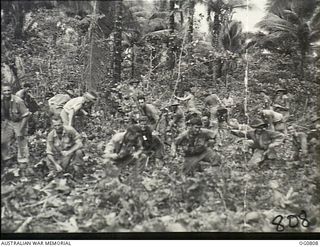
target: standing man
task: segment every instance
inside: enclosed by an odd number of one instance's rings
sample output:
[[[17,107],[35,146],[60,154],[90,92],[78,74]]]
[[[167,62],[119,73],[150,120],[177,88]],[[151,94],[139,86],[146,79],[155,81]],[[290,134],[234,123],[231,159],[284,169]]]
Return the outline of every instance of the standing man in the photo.
[[[37,122],[34,116],[34,115],[39,109],[40,108],[34,97],[32,96],[31,91],[31,85],[30,83],[26,83],[23,85],[23,89],[22,89],[17,92],[16,91],[16,96],[20,97],[24,102],[26,106],[31,113],[31,114],[28,120],[28,134],[32,135],[33,134],[34,134],[37,128],[36,124]]]
[[[176,138],[175,142],[172,147],[172,156],[175,157],[177,150],[177,146],[182,146],[184,153],[184,159],[183,172],[186,174],[191,174],[197,168],[199,168],[199,161],[205,161],[209,162],[213,165],[219,163],[221,159],[219,155],[218,155],[213,151],[212,147],[215,142],[215,139],[217,135],[217,130],[211,130],[202,128],[202,122],[200,117],[196,117],[192,118],[188,124],[188,129],[182,133]]]
[[[87,92],[81,97],[77,97],[70,100],[65,104],[60,114],[61,117],[64,125],[71,126],[73,125],[73,119],[76,114],[80,111],[85,115],[86,115],[90,114],[84,109],[87,109],[91,107],[94,103],[96,101],[97,97],[96,93],[92,92]]]
[[[227,92],[226,96],[227,97],[223,98],[222,103],[224,107],[228,110],[228,116],[229,118],[232,114],[232,111],[235,105],[234,106],[234,101],[232,97],[231,96],[230,92]]]
[[[81,148],[83,147],[81,137],[77,131],[73,127],[69,126],[64,126],[60,117],[54,117],[52,120],[52,131],[48,134],[47,141],[47,147],[46,151],[47,155],[47,162],[50,172],[48,177],[55,176],[56,173],[61,171],[64,169],[74,168],[72,169],[77,172],[81,169],[80,168],[83,163],[83,152]]]
[[[30,83],[26,83],[23,85],[23,89],[22,89],[17,92],[16,91],[16,96],[20,97],[24,102],[26,106],[29,110],[32,114],[33,113],[39,110],[39,107],[36,101],[32,95],[31,94],[31,85]]]
[[[27,123],[29,118],[31,114],[27,107],[22,99],[12,94],[12,89],[10,84],[6,84],[2,84],[1,105],[1,157],[2,161],[9,161],[12,157],[10,151],[10,146],[14,137],[17,139],[18,147],[18,155],[17,159],[19,164],[23,163],[25,164],[29,162],[29,153],[27,135]]]

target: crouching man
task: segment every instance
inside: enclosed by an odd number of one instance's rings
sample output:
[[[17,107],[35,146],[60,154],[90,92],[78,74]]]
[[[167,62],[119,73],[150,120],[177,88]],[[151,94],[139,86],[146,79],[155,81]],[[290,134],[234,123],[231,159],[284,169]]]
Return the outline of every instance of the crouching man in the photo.
[[[232,134],[242,137],[246,136],[251,140],[248,140],[247,145],[254,150],[251,158],[247,165],[254,167],[262,163],[267,159],[273,159],[277,158],[276,149],[282,144],[284,140],[284,136],[282,133],[275,131],[267,130],[268,124],[261,119],[257,119],[252,122],[251,126],[253,130],[244,131],[238,130],[231,130]]]
[[[215,139],[217,135],[217,129],[213,130],[202,128],[202,122],[200,117],[192,118],[188,124],[188,129],[177,137],[172,147],[172,156],[176,156],[177,146],[182,146],[184,151],[184,159],[183,172],[187,175],[191,175],[196,168],[200,168],[200,161],[208,162],[212,165],[215,165],[221,162],[221,157],[214,151],[212,147],[215,142]]]
[[[46,151],[47,155],[47,164],[50,171],[48,177],[52,177],[56,175],[56,173],[65,170],[64,171],[78,174],[83,164],[83,153],[82,148],[83,146],[80,134],[71,126],[64,126],[61,118],[56,116],[52,120],[52,129],[47,138],[47,147]]]
[[[142,141],[141,143],[141,138],[139,138],[141,130],[139,126],[129,126],[126,131],[120,132],[115,134],[111,139],[106,146],[103,158],[106,164],[111,165],[115,165],[119,167],[125,167],[129,165],[134,165],[141,154],[143,150]]]

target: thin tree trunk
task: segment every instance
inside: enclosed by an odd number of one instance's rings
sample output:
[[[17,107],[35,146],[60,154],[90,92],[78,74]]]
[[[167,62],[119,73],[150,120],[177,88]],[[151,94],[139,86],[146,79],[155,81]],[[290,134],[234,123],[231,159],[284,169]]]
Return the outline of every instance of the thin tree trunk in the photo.
[[[134,78],[135,74],[135,45],[133,44],[131,49],[132,49],[131,65],[131,78]]]
[[[182,26],[184,22],[183,7],[183,0],[180,0],[179,2],[180,16],[180,23]]]
[[[121,73],[122,69],[121,65],[122,61],[122,43],[121,45],[122,39],[122,0],[119,0],[115,2],[115,10],[116,16],[115,25],[114,44],[114,78],[113,82],[118,84],[121,80]]]
[[[94,88],[94,84],[92,76],[93,55],[94,39],[94,28],[96,24],[95,22],[98,21],[94,18],[96,18],[97,8],[97,1],[94,1],[93,6],[93,15],[94,17],[91,22],[89,30],[90,43],[89,66],[89,79],[87,82],[86,88],[87,90],[91,90]]]
[[[175,65],[174,49],[174,45],[175,35],[174,37],[175,22],[174,17],[175,11],[174,6],[175,8],[175,0],[170,0],[170,6],[169,12],[170,10],[169,23],[170,32],[169,43],[169,48],[168,57],[169,61],[168,62],[168,66],[169,70],[173,70]]]
[[[194,9],[195,5],[194,0],[189,0],[188,7],[189,16],[188,17],[188,35],[187,42],[190,43],[192,42],[193,38],[193,27],[194,13]]]
[[[23,7],[22,4],[24,3],[14,2],[16,9],[14,12],[15,26],[14,33],[14,37],[17,39],[21,39],[23,37],[23,33],[24,15]]]

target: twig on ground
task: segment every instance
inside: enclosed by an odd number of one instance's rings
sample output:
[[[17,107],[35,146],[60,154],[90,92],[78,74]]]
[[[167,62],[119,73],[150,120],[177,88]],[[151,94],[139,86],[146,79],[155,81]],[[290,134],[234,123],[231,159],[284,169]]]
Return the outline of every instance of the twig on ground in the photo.
[[[20,226],[15,232],[16,233],[21,233],[26,232],[27,229],[26,229],[28,225],[32,221],[33,217],[28,217]]]

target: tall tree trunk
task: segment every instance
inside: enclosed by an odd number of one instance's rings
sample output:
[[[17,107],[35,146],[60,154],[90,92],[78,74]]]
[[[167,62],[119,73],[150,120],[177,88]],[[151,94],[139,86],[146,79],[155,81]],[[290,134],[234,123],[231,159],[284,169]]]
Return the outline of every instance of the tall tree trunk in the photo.
[[[97,23],[97,17],[96,19],[97,13],[97,0],[96,0],[94,1],[93,2],[93,17],[90,24],[89,31],[90,42],[89,61],[89,78],[87,81],[86,89],[88,90],[92,90],[95,89],[94,81],[93,76],[93,66],[94,60],[93,62],[94,51],[93,51],[95,39],[95,27]]]
[[[173,70],[175,65],[174,48],[175,34],[174,36],[175,22],[174,18],[175,14],[175,8],[174,10],[175,4],[175,0],[170,0],[169,5],[170,16],[169,17],[169,26],[170,30],[169,45],[168,60],[169,58],[168,65],[169,70]]]
[[[135,46],[133,43],[131,50],[132,48],[131,65],[131,79],[135,77]]]
[[[180,16],[180,23],[182,26],[184,22],[183,7],[183,0],[180,0],[179,2]]]
[[[115,30],[114,39],[114,71],[113,82],[118,84],[121,80],[121,73],[122,69],[121,65],[122,61],[122,43],[121,45],[122,39],[122,0],[119,0],[115,2],[115,14],[116,18],[114,26]]]
[[[192,42],[193,38],[193,26],[194,14],[194,10],[195,4],[194,0],[187,0],[189,1],[188,4],[188,31],[187,42],[190,43]]]
[[[15,23],[14,32],[14,36],[16,39],[20,39],[23,37],[23,33],[24,17],[25,19],[24,15],[23,2],[14,1],[12,4],[14,4],[14,19]]]
[[[213,40],[214,38],[213,43],[215,48],[218,49],[219,44],[218,40],[219,42],[219,37],[221,26],[220,22],[221,14],[217,12],[215,12],[213,24]]]

